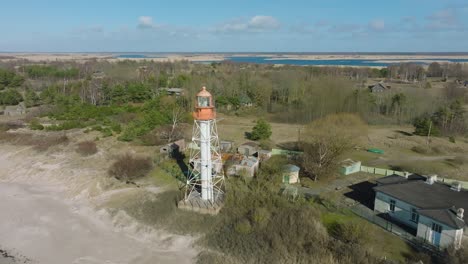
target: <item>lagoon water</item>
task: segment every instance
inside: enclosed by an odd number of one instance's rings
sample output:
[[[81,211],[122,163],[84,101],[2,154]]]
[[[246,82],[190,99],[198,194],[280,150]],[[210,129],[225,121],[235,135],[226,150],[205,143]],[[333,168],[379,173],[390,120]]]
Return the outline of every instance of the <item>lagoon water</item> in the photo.
[[[271,57],[249,56],[233,56],[226,59],[233,62],[246,63],[269,64],[299,65],[304,65],[311,66],[315,65],[338,66],[365,66],[369,67],[373,66],[384,67],[393,64],[398,64],[402,60],[384,59],[386,61],[395,61],[394,63],[390,62],[383,62],[380,60],[358,59],[325,60],[306,60],[284,59],[271,59]],[[433,61],[468,62],[468,59],[436,58],[438,59],[420,59],[414,60],[415,63],[422,64],[429,64]],[[411,63],[411,60],[406,61]]]
[[[310,60],[286,59],[274,59],[270,56],[237,56],[233,54],[230,54],[225,57],[225,61],[230,61],[240,63],[272,64],[294,65],[307,66],[361,66],[370,67],[374,66],[379,67],[385,67],[394,64],[398,64],[401,62],[411,62],[424,65],[427,65],[434,61],[460,63],[464,63],[468,62],[468,59],[457,59],[446,57],[432,58],[404,59],[386,59],[384,58],[380,60],[364,59],[332,59]],[[128,59],[137,58],[145,58],[149,59],[154,58],[166,58],[166,54],[142,54],[130,53],[128,54],[119,54],[114,56],[117,58],[124,58]],[[197,61],[197,63],[207,63],[216,62],[218,61]]]

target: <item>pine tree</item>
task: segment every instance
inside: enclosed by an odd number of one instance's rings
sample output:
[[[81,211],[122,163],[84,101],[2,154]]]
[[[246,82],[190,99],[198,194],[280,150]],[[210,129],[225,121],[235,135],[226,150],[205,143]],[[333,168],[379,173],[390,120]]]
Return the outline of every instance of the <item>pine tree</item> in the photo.
[[[257,120],[257,121],[255,126],[254,126],[250,136],[250,139],[255,140],[262,140],[269,139],[272,133],[271,129],[271,125],[266,121],[264,119],[261,119]]]

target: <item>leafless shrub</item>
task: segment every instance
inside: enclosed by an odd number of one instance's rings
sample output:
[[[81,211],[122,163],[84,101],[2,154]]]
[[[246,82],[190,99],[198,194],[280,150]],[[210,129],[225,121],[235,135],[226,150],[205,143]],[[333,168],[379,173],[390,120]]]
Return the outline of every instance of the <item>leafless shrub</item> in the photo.
[[[76,152],[82,155],[83,156],[87,156],[95,154],[98,150],[97,149],[96,143],[93,141],[82,141],[77,144],[77,147]]]
[[[116,160],[111,166],[108,171],[109,175],[123,181],[131,181],[144,176],[150,171],[152,167],[152,163],[150,157],[136,157],[128,153],[127,153]]]
[[[28,111],[26,115],[23,119],[23,121],[28,123],[29,122],[33,119],[39,117],[44,116],[49,113],[53,110],[53,107],[46,105],[36,107],[28,108]]]
[[[69,142],[69,138],[64,134],[60,134],[62,135],[56,135],[44,137],[37,137],[32,141],[32,145],[34,145],[34,148],[39,151],[45,151],[49,149],[50,147],[62,144],[65,144]]]
[[[422,146],[415,146],[411,148],[411,150],[417,153],[422,154],[427,154],[431,151],[426,147]]]
[[[24,126],[23,122],[22,122],[18,120],[16,121],[12,121],[1,123],[0,124],[0,131],[4,131],[13,130],[20,128],[23,128]]]
[[[56,135],[38,136],[32,134],[26,133],[16,133],[0,132],[0,142],[6,142],[12,144],[24,146],[33,146],[35,150],[42,151],[47,151],[50,147],[62,144],[68,143],[69,139],[65,134]]]
[[[454,159],[450,160],[452,162],[457,165],[463,165],[468,163],[468,157],[464,156],[456,156]]]
[[[136,119],[137,118],[137,114],[133,113],[121,113],[117,118],[120,123],[127,124]]]

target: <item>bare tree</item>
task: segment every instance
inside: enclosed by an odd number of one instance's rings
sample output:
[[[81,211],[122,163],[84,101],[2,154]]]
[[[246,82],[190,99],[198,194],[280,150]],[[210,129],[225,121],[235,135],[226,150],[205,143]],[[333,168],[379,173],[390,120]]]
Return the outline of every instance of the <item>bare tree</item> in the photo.
[[[302,143],[304,149],[303,164],[305,170],[310,176],[314,180],[327,175],[335,168],[342,154],[356,146],[359,142],[359,137],[367,135],[367,127],[360,117],[356,115],[344,113],[328,115],[323,118],[314,121],[308,125],[304,134],[304,140]]]
[[[183,119],[185,113],[183,109],[180,107],[176,105],[173,109],[172,112],[172,125],[170,134],[168,138],[168,143],[172,142],[172,141],[177,133],[176,132],[177,127],[178,125]]]

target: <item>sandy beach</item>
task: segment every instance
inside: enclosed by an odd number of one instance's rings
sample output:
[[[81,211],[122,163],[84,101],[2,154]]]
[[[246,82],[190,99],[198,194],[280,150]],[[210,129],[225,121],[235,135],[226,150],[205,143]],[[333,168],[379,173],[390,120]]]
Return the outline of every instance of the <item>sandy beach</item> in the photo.
[[[141,224],[122,211],[110,214],[105,206],[106,202],[118,199],[122,193],[147,191],[144,189],[126,186],[105,190],[101,186],[106,185],[105,169],[102,165],[112,154],[104,149],[90,159],[77,158],[72,145],[62,146],[55,150],[39,153],[26,146],[0,145],[0,253],[0,264],[21,263],[62,264],[66,263],[81,264],[99,264],[103,263],[114,264],[193,263],[198,251],[193,247],[194,237],[176,235]]]
[[[148,53],[146,58],[131,58],[127,57],[123,58],[117,56],[125,53],[0,53],[0,61],[27,60],[34,62],[68,61],[83,62],[90,60],[106,60],[111,62],[115,62],[125,60],[142,61],[142,60],[158,62],[171,62],[184,60],[193,62],[214,61],[224,61],[228,56],[245,57],[266,57],[266,60],[371,60],[383,63],[410,62],[431,62],[436,60],[440,62],[447,62],[440,59],[468,59],[468,55],[452,54],[439,54],[435,55],[427,54],[415,54],[411,55],[399,54],[374,55],[360,54],[285,54],[280,55],[272,53],[238,53],[234,54],[210,53],[165,53],[161,54],[155,53]],[[139,54],[137,53],[127,53],[130,54]]]

